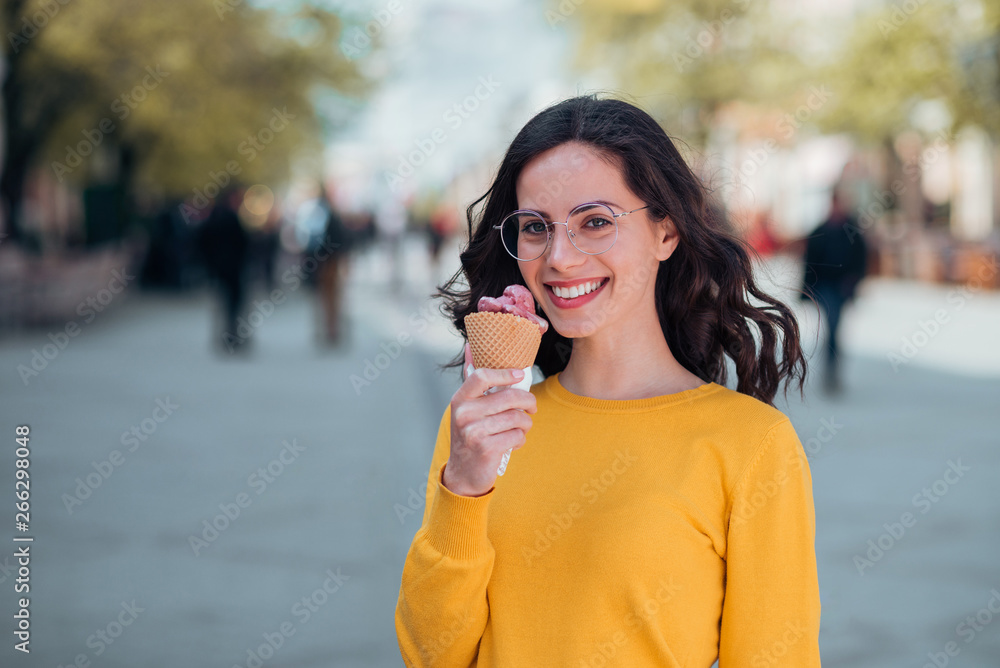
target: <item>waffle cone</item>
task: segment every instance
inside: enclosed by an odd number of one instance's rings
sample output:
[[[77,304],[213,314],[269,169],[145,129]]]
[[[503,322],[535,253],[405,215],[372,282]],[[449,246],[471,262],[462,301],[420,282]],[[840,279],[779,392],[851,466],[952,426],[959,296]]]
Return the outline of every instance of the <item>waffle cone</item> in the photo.
[[[510,369],[523,369],[533,366],[541,340],[541,331],[538,325],[527,319],[511,313],[477,312],[465,316],[464,321],[473,359],[473,365],[477,368]]]

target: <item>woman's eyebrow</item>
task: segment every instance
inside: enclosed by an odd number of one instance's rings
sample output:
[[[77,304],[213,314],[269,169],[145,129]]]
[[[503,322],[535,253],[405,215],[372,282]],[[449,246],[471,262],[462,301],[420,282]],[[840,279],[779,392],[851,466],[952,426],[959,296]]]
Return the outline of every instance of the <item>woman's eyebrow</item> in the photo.
[[[595,199],[587,202],[583,202],[575,207],[574,209],[583,204],[590,204],[594,203],[599,204],[603,204],[614,209],[616,208],[624,210],[624,208],[611,201],[600,199]],[[533,211],[539,214],[544,218],[548,220],[553,217],[548,212],[541,209],[525,207],[523,210],[528,210]]]
[[[618,208],[624,211],[624,207],[622,207],[613,202],[607,200],[603,200],[597,199],[599,200],[593,200],[594,204],[595,203],[603,204],[612,208]]]

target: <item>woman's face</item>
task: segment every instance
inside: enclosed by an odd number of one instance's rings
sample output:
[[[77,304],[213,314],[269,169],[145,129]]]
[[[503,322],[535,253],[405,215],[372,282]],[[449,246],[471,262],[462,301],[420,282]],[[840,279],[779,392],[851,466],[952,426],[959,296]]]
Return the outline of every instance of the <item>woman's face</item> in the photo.
[[[654,285],[659,262],[668,258],[678,243],[669,221],[650,222],[648,209],[617,218],[618,237],[611,249],[595,256],[582,253],[569,241],[565,225],[555,225],[549,245],[542,256],[532,261],[518,263],[525,282],[554,328],[568,338],[588,337],[598,333],[622,337],[632,331],[629,325],[642,321],[648,323],[651,312],[655,320]],[[520,174],[516,185],[518,208],[536,211],[549,221],[565,222],[571,210],[581,204],[596,201],[607,202],[616,215],[648,205],[626,186],[619,169],[585,144],[570,142],[544,152],[527,164]],[[561,297],[553,290],[588,285],[599,285],[596,290],[574,298]]]

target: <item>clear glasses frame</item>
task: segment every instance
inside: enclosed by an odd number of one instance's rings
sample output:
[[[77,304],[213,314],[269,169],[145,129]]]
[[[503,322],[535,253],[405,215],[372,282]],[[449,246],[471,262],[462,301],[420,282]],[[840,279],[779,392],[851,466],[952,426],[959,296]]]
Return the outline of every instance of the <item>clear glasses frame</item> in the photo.
[[[586,202],[575,207],[570,211],[565,222],[555,221],[548,221],[539,213],[533,210],[517,210],[507,215],[500,224],[492,227],[500,232],[502,244],[509,254],[517,260],[525,262],[536,260],[546,252],[550,246],[555,225],[566,225],[567,234],[572,244],[579,252],[589,255],[597,255],[608,251],[616,243],[618,236],[617,219],[651,207],[648,205],[621,213],[614,213],[610,206],[602,202]],[[577,245],[573,234],[569,228],[569,221],[579,210],[594,207],[602,207],[611,212],[611,216],[615,222],[615,238],[607,248],[601,251],[593,253],[582,250]],[[535,216],[546,225],[546,244],[535,257],[527,259],[518,257],[515,250],[509,248],[502,232],[504,224],[513,216],[528,214]]]

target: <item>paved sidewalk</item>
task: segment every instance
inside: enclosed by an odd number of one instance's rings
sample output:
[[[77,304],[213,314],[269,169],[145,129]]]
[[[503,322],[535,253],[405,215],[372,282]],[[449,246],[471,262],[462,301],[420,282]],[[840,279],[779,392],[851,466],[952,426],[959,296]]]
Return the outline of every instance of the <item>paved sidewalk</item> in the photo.
[[[297,667],[400,666],[393,617],[403,560],[419,518],[399,520],[392,506],[407,502],[408,490],[421,485],[443,407],[453,391],[419,347],[408,347],[359,395],[348,380],[381,352],[374,325],[357,312],[352,318],[350,351],[323,351],[314,343],[312,306],[304,287],[276,309],[257,332],[249,359],[219,357],[208,350],[211,304],[207,299],[139,296],[94,320],[26,388],[14,370],[48,341],[44,332],[0,342],[5,432],[13,445],[13,424],[31,424],[32,465],[32,653],[27,663],[12,651],[9,637],[0,650],[0,666],[69,666],[79,654],[96,665],[112,668],[257,665],[249,653],[267,642],[280,646],[266,665]],[[0,571],[3,615],[13,615],[13,576]],[[1,469],[12,488],[13,447],[0,456]]]

